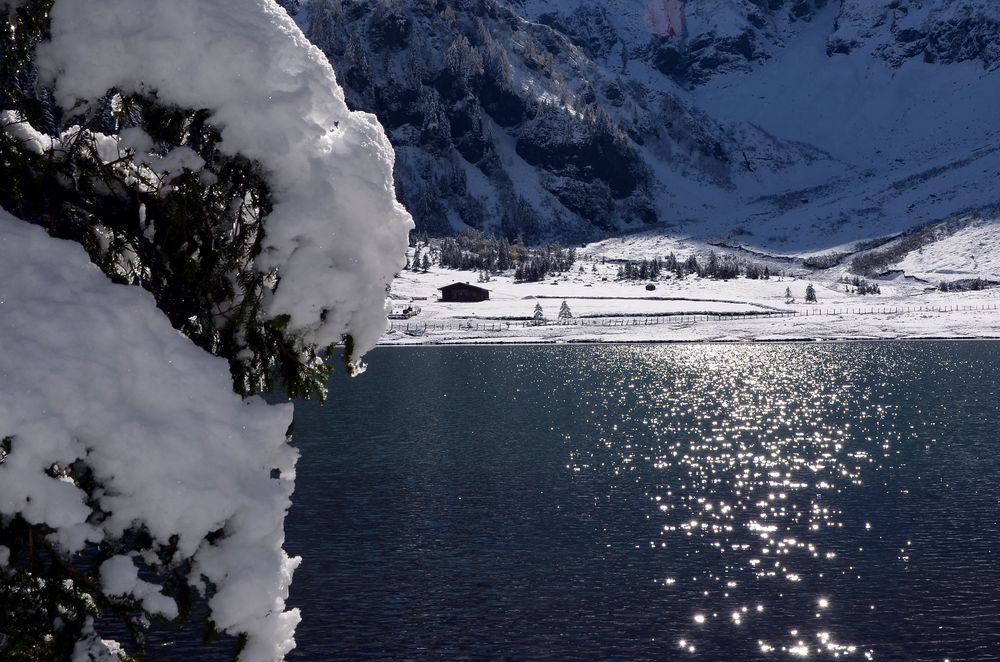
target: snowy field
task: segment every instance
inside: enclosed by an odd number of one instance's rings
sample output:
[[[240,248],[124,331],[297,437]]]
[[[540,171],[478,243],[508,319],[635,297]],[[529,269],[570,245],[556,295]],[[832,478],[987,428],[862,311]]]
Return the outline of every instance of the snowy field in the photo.
[[[1000,338],[1000,287],[968,292],[940,292],[937,282],[978,277],[1000,281],[996,250],[999,240],[996,223],[982,221],[904,256],[888,276],[870,280],[879,286],[880,294],[862,296],[847,291],[840,279],[849,274],[846,266],[814,271],[783,258],[753,257],[755,261],[783,274],[766,280],[739,278],[725,281],[694,277],[658,279],[652,291],[646,289],[647,281],[617,281],[620,259],[642,260],[673,252],[680,258],[695,252],[701,260],[711,248],[696,242],[653,234],[611,239],[577,248],[577,261],[570,272],[549,277],[538,283],[515,283],[511,274],[493,275],[488,282],[478,282],[478,273],[433,267],[426,273],[403,271],[393,282],[390,294],[395,313],[413,305],[420,313],[405,320],[394,319],[381,344],[616,342],[733,341],[940,338]],[[490,290],[490,300],[476,303],[440,302],[438,288],[456,282],[466,282]],[[805,290],[810,283],[815,287],[817,303],[805,303]],[[567,304],[574,318],[557,320],[562,301]],[[531,323],[536,304],[541,306],[546,323]]]

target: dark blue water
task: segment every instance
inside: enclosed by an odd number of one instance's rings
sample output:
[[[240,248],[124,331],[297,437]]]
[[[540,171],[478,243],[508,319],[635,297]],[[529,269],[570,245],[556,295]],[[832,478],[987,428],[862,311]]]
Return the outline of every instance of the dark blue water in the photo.
[[[916,343],[379,349],[369,355],[369,371],[359,379],[334,378],[328,406],[297,405],[296,442],[302,452],[293,507],[287,520],[288,550],[305,558],[296,573],[290,602],[303,610],[292,660],[485,659],[773,660],[805,655],[813,659],[1000,660],[1000,343]]]

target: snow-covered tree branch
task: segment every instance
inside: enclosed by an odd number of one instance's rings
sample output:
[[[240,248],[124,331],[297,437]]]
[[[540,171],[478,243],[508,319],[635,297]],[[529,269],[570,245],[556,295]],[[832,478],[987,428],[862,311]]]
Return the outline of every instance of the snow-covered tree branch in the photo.
[[[284,607],[297,560],[283,552],[283,522],[293,487],[296,452],[287,442],[292,407],[267,404],[256,394],[277,387],[290,395],[323,395],[330,350],[342,342],[353,368],[385,329],[385,284],[403,265],[410,217],[393,197],[392,150],[374,116],[350,112],[327,60],[272,0],[72,0],[0,1],[5,22],[0,67],[0,311],[0,390],[0,657],[110,659],[139,651],[150,619],[185,618],[192,599],[207,599],[212,628],[235,636],[243,660],[279,660],[293,645],[298,613]],[[106,642],[98,628],[110,616],[125,622],[132,642]]]

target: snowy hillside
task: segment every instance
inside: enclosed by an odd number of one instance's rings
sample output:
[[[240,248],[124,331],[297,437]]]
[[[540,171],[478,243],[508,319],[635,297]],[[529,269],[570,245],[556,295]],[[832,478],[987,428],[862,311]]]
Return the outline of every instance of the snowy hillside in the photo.
[[[903,230],[997,202],[995,179],[1000,171],[1000,124],[994,111],[1000,101],[1000,7],[989,0],[773,0],[627,0],[611,6],[587,0],[482,0],[475,2],[400,3],[389,0],[301,0],[291,9],[309,37],[331,58],[344,83],[349,104],[377,113],[397,150],[396,187],[421,228],[437,234],[471,227],[514,237],[578,241],[641,227],[656,227],[706,239],[724,239],[771,252],[816,253]]]
[[[959,279],[964,278],[981,278],[1000,282],[1000,227],[997,223],[979,220],[953,234],[945,236],[924,247],[909,253],[897,263],[897,268],[910,275],[930,281]]]

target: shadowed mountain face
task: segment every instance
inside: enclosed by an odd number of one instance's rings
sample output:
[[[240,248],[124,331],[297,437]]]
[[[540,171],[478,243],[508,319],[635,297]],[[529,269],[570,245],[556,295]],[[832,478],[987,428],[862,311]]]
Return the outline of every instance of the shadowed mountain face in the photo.
[[[626,0],[612,5],[589,0],[291,0],[286,4],[312,41],[330,57],[352,106],[377,114],[397,150],[396,185],[421,230],[439,234],[472,228],[533,241],[571,241],[655,225],[698,236],[738,239],[741,243],[788,250],[832,246],[929,222],[996,201],[993,182],[1000,169],[1000,123],[986,110],[1000,101],[1000,7],[988,0]]]

